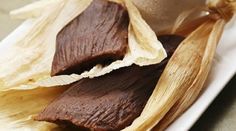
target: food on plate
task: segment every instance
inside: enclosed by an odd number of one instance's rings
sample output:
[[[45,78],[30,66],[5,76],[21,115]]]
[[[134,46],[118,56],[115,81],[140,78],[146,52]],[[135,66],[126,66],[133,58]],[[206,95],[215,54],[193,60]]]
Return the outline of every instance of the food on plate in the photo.
[[[82,129],[103,130],[120,130],[130,125],[133,121],[136,118],[140,115],[147,101],[152,93],[159,78],[166,64],[176,48],[179,44],[184,38],[180,36],[175,36],[172,35],[168,36],[162,36],[158,37],[168,54],[168,58],[158,64],[144,67],[140,67],[135,65],[117,70],[103,76],[97,78],[91,79],[84,79],[77,82],[73,84],[68,87],[69,89],[56,99],[43,110],[36,118],[36,120],[52,122],[65,126],[68,125],[75,125]]]
[[[174,17],[169,14],[164,15],[160,13],[163,17],[169,18],[166,22],[170,28],[165,31],[165,35],[162,35],[161,26],[157,20],[146,15],[139,3],[127,0],[41,0],[10,13],[16,18],[25,19],[24,23],[0,43],[4,48],[0,53],[0,95],[2,99],[0,99],[0,129],[12,130],[16,129],[23,130],[61,130],[68,126],[83,130],[116,130],[131,131],[164,130],[179,116],[190,107],[204,89],[204,84],[211,68],[217,45],[226,24],[234,15],[236,8],[236,1],[220,0],[209,0],[207,5],[185,10],[181,14],[178,10]],[[152,22],[157,23],[158,27],[152,26]],[[156,1],[151,0],[144,5],[149,4]],[[173,18],[177,18],[174,23]],[[169,20],[174,24],[169,24]]]

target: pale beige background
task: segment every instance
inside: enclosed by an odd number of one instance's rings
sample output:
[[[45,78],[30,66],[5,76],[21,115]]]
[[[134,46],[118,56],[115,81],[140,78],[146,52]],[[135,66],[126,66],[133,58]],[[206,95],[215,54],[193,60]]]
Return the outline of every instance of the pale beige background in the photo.
[[[0,39],[1,39],[8,34],[17,27],[18,23],[19,25],[21,21],[17,20],[11,20],[8,14],[9,11],[13,9],[15,9],[24,5],[34,0],[0,0]]]
[[[191,130],[196,131],[236,131],[236,77],[235,77],[224,90],[216,100],[204,114]],[[2,39],[13,30],[22,22],[18,20],[13,20],[9,17],[8,12],[13,9],[15,9],[24,5],[34,0],[0,0],[0,40]]]

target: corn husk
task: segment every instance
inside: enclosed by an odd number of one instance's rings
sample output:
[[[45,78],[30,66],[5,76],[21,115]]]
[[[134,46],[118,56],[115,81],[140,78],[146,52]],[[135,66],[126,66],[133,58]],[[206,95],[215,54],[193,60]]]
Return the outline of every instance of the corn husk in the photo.
[[[151,130],[164,116],[168,111],[183,94],[188,87],[190,87],[197,75],[200,69],[199,65],[201,65],[203,54],[201,54],[205,51],[207,40],[212,29],[212,22],[208,22],[210,23],[206,23],[200,27],[187,38],[180,45],[175,52],[171,58],[159,80],[159,81],[156,87],[148,101],[140,117],[137,118],[130,127],[129,127],[124,130]]]
[[[155,33],[143,19],[136,7],[133,5],[131,1],[114,0],[116,1],[114,2],[118,2],[122,4],[127,8],[129,15],[130,19],[130,23],[128,37],[128,46],[129,48],[123,60],[118,60],[105,67],[101,66],[103,65],[98,65],[92,68],[92,69],[81,74],[63,75],[59,76],[55,76],[51,78],[41,81],[38,82],[37,85],[47,87],[62,85],[66,85],[77,81],[83,78],[92,78],[101,76],[111,72],[111,71],[124,67],[130,66],[134,64],[141,66],[145,66],[155,64],[160,62],[166,57],[166,53],[163,48],[161,44],[158,40]]]
[[[42,15],[44,10],[50,10],[48,9],[52,7],[50,6],[54,6],[56,1],[54,0],[41,0],[39,1],[35,1],[34,3],[27,5],[23,8],[18,9],[10,12],[11,16],[14,18],[20,19],[24,20],[30,18],[34,18],[38,17]]]
[[[4,57],[0,57],[0,83],[1,87],[0,90],[19,89],[27,89],[40,87],[47,87],[70,84],[71,83],[87,77],[91,78],[100,76],[117,69],[135,64],[142,66],[154,64],[161,62],[166,57],[166,53],[160,42],[158,40],[154,32],[145,22],[136,8],[130,1],[114,0],[124,5],[128,10],[130,18],[129,39],[129,48],[123,60],[116,61],[105,67],[98,65],[93,68],[92,69],[81,74],[75,74],[55,77],[51,79],[50,74],[51,66],[55,50],[56,38],[57,33],[70,21],[76,17],[88,7],[93,0],[42,0],[17,10],[11,12],[12,16],[23,19],[27,19],[22,26],[1,42],[1,45],[12,45],[0,54]],[[17,35],[20,35],[19,39]],[[13,42],[12,39],[16,39]]]
[[[130,0],[133,1],[136,6],[137,4],[137,6],[144,18],[147,22],[157,34],[163,33],[167,33],[171,31],[172,27],[175,22],[176,18],[184,11],[187,11],[194,8],[202,6],[205,6],[205,1],[207,0]]]
[[[65,88],[36,88],[38,89],[30,90],[15,90],[0,92],[0,99],[1,97],[0,104],[0,131],[49,131],[54,130],[59,131],[59,128],[55,125],[50,123],[44,122],[38,122],[33,120],[32,117],[36,115],[46,107],[49,103],[51,101],[57,97],[64,91],[65,91]]]
[[[0,56],[0,98],[1,96],[0,104],[0,131],[23,131],[40,131],[61,130],[55,125],[50,123],[33,121],[32,117],[44,109],[49,103],[51,101],[60,95],[65,89],[63,88],[35,88],[34,82],[49,76],[51,68],[51,63],[55,49],[55,38],[58,31],[79,14],[90,4],[91,0],[80,0],[79,2],[74,0],[49,0],[51,1],[43,0],[16,11],[12,11],[12,15],[23,19],[27,18],[27,20],[11,34],[0,43]]]
[[[203,86],[206,80],[212,65],[212,63],[215,53],[218,42],[223,30],[226,23],[224,20],[220,20],[216,22],[208,39],[207,45],[202,59],[202,63],[199,72],[193,82],[191,86],[187,88],[183,95],[173,106],[164,117],[160,122],[153,130],[156,131],[161,131],[163,130],[180,115],[191,106],[198,97],[200,93],[200,92],[204,90]]]
[[[38,87],[33,84],[37,81],[49,77],[50,74],[52,61],[55,50],[55,42],[57,33],[68,23],[79,14],[88,7],[92,0],[82,0],[78,1],[74,0],[54,0],[46,2],[44,0],[38,2],[31,7],[30,5],[17,11],[12,12],[15,17],[19,15],[22,19],[27,17],[27,20],[11,34],[0,43],[1,47],[0,58],[0,90],[19,89],[28,89]],[[34,9],[35,5],[38,5],[38,10]],[[38,11],[43,12],[42,14],[34,13]],[[29,15],[32,10],[34,15]]]
[[[214,1],[210,2],[208,6],[211,7],[221,10],[222,6],[225,10],[225,6],[229,6],[227,8],[226,15],[224,15],[223,19],[220,19],[216,21],[213,29],[208,39],[208,43],[210,43],[211,44],[207,45],[205,54],[203,60],[205,64],[203,65],[202,66],[200,71],[198,75],[193,83],[187,90],[184,95],[180,98],[168,112],[162,120],[157,124],[153,130],[156,131],[161,131],[167,128],[169,124],[170,124],[186,110],[194,103],[200,94],[204,89],[204,82],[206,81],[209,71],[210,71],[213,59],[217,45],[218,42],[221,37],[224,27],[228,20],[230,20],[232,16],[235,9],[235,3],[230,3],[232,4],[227,5],[227,2],[223,1],[217,1],[219,2]],[[226,12],[221,12],[224,13]]]
[[[133,122],[131,126],[127,127],[124,131],[140,131],[147,130],[162,131],[172,122],[179,116],[196,100],[203,88],[204,83],[206,80],[212,64],[213,58],[215,54],[216,48],[222,33],[225,25],[227,21],[231,19],[233,15],[235,3],[222,0],[210,7],[211,8],[222,11],[224,8],[223,12],[214,12],[212,17],[210,14],[208,20],[205,22],[187,37],[180,45],[177,49],[167,65],[152,95],[149,99],[141,115]]]

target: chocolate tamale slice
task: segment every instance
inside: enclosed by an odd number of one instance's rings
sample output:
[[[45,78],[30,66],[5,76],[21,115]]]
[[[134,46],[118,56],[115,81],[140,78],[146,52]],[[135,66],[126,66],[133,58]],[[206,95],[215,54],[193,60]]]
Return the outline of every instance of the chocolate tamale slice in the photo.
[[[53,101],[45,110],[38,115],[36,119],[42,121],[46,121],[56,123],[60,125],[73,125],[79,128],[97,130],[120,130],[131,124],[135,118],[136,118],[140,115],[156,84],[169,58],[172,54],[178,45],[183,39],[182,37],[174,36],[163,36],[158,38],[163,42],[169,57],[159,64],[145,67],[141,67],[134,65],[130,67],[122,68],[113,72],[97,78],[89,79],[84,79],[70,86],[71,87],[58,98]]]
[[[61,30],[57,36],[56,46],[56,50],[53,61],[51,73],[52,76],[57,75],[76,73],[80,73],[86,70],[90,69],[97,64],[106,64],[112,61],[118,60],[123,58],[126,52],[128,45],[128,32],[129,18],[127,10],[123,6],[116,3],[105,0],[94,0],[88,8],[81,14],[77,17]]]

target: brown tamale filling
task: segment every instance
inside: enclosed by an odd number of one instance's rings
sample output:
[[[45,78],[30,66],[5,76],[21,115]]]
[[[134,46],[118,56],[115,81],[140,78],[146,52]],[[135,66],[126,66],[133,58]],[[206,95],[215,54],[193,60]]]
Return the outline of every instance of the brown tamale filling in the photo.
[[[140,115],[156,84],[168,60],[183,38],[178,36],[160,36],[159,39],[162,43],[168,54],[168,58],[163,61],[159,64],[144,67],[140,67],[135,65],[117,70],[103,76],[97,78],[89,79],[84,79],[77,82],[69,86],[69,89],[56,99],[50,104],[38,115],[36,119],[40,121],[46,121],[56,123],[60,125],[72,125],[80,129],[105,130],[120,130],[130,125],[133,121],[136,118]]]
[[[105,0],[94,0],[88,8],[81,14],[72,21],[65,27],[61,30],[57,36],[56,45],[56,50],[53,61],[51,74],[52,76],[59,75],[76,73],[79,74],[86,70],[90,69],[97,64],[106,64],[119,59],[122,59],[126,53],[128,45],[128,33],[129,17],[126,8],[116,3]]]

